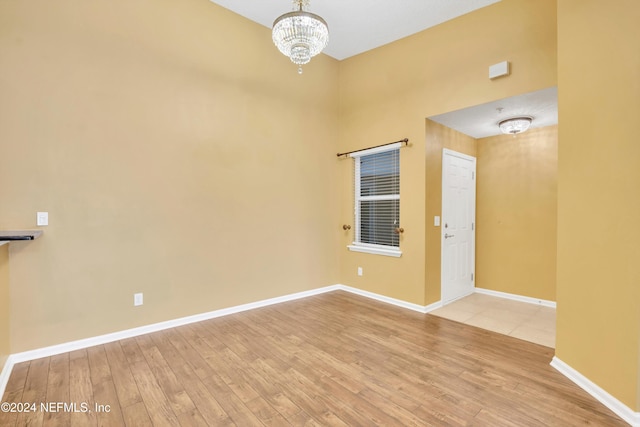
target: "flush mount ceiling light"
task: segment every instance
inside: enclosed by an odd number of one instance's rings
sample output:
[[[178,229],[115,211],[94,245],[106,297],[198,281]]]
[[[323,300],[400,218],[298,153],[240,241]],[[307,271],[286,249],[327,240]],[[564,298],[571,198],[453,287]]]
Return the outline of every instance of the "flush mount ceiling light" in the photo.
[[[302,74],[302,65],[306,64],[310,61],[312,57],[320,53],[328,44],[328,27],[325,21],[317,15],[303,10],[303,7],[308,7],[310,0],[293,0],[294,6],[297,10],[282,15],[274,21],[272,32],[272,38],[274,43],[283,54],[290,58],[292,62],[299,66],[298,73]]]
[[[532,121],[532,117],[516,117],[508,119],[499,122],[498,125],[501,131],[505,134],[513,134],[513,135],[524,132],[530,127]]]

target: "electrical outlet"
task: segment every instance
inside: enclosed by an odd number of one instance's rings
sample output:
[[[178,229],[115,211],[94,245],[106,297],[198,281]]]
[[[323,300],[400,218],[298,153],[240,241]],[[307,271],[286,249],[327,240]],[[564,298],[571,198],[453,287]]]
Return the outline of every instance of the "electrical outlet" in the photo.
[[[134,294],[134,306],[138,306],[143,305],[143,293],[138,293]]]
[[[47,226],[48,224],[48,212],[37,212],[37,226]]]
[[[362,267],[358,267],[357,272],[358,276],[363,276],[363,271]]]

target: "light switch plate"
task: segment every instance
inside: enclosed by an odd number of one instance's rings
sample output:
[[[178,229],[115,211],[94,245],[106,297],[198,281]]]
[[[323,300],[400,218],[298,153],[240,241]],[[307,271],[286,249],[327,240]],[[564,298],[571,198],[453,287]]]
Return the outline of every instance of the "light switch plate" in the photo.
[[[440,226],[440,216],[434,216],[434,226]]]
[[[37,226],[47,226],[48,224],[48,212],[37,212]]]

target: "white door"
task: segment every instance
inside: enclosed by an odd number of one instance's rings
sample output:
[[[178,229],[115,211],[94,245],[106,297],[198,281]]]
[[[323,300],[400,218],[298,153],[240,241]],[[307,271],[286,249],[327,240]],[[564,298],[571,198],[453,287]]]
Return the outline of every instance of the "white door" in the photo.
[[[476,158],[444,148],[443,155],[441,243],[442,268],[441,273],[442,300],[445,304],[474,292],[475,282],[475,199],[476,187],[475,182]]]

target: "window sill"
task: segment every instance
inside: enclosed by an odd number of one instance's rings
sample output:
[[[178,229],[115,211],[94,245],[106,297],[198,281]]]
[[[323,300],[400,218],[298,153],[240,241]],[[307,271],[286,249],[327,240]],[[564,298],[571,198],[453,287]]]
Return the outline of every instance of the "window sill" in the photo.
[[[402,253],[398,248],[380,246],[366,245],[368,246],[362,245],[353,244],[347,246],[350,251],[381,255],[395,257],[401,257]]]

